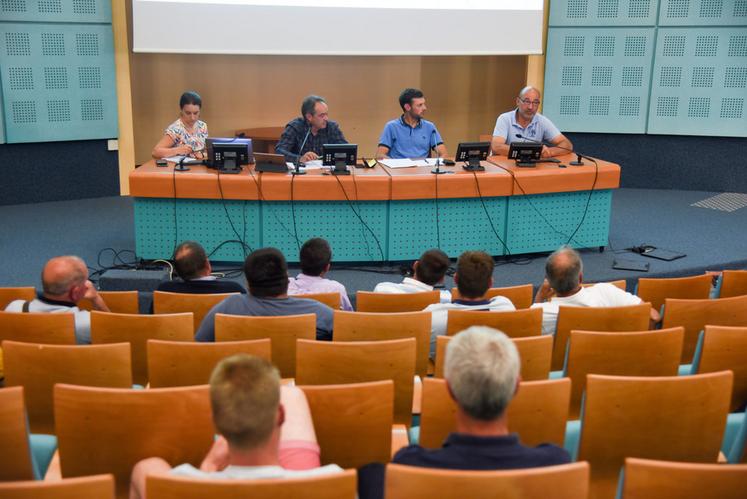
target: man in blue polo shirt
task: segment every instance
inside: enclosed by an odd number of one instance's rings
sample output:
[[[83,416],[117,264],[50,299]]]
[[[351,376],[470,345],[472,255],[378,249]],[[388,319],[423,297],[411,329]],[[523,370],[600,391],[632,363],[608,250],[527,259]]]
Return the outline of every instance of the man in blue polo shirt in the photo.
[[[429,157],[431,149],[435,149],[438,157],[445,157],[447,152],[440,134],[433,123],[422,118],[427,110],[424,95],[420,89],[407,88],[399,95],[399,100],[403,113],[400,118],[389,121],[385,126],[380,138],[377,151],[377,159],[392,158],[398,159],[405,158],[420,158]]]
[[[557,147],[543,146],[542,157],[551,157],[567,153],[574,148],[572,144],[549,119],[537,112],[541,103],[541,96],[539,91],[533,87],[527,86],[521,90],[516,100],[517,108],[500,115],[497,119],[491,143],[492,154],[507,156],[509,149],[509,145],[513,142],[531,141],[550,143]],[[518,133],[522,138],[517,137]]]

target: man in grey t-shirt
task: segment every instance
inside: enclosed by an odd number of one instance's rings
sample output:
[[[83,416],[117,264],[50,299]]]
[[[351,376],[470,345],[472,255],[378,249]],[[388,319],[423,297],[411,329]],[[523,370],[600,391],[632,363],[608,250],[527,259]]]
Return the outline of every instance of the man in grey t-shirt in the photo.
[[[195,336],[195,340],[205,342],[215,341],[215,314],[220,313],[234,315],[259,316],[280,316],[316,313],[316,336],[318,340],[332,340],[333,309],[315,300],[291,297],[287,295],[288,285],[288,274],[286,260],[281,252],[274,248],[263,248],[253,252],[245,259],[244,270],[249,290],[249,295],[234,295],[227,298],[212,308],[204,318]]]

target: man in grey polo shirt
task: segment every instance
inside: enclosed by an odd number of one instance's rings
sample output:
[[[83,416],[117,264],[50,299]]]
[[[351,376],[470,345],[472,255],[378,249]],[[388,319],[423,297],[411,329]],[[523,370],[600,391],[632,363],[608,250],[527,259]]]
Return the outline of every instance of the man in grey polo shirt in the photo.
[[[492,154],[507,156],[509,149],[509,145],[513,142],[535,141],[553,144],[558,147],[543,146],[542,157],[551,157],[568,153],[573,147],[572,143],[567,139],[549,119],[538,113],[541,96],[539,91],[535,87],[527,86],[521,90],[516,100],[517,109],[501,114],[497,119],[491,143]],[[517,138],[518,133],[523,138]]]

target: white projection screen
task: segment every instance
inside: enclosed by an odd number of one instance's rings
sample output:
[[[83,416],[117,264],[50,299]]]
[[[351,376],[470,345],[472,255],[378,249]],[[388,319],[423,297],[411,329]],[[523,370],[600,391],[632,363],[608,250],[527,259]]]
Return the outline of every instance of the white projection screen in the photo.
[[[542,53],[543,0],[211,0],[133,0],[134,52],[216,54],[379,55],[522,55]]]

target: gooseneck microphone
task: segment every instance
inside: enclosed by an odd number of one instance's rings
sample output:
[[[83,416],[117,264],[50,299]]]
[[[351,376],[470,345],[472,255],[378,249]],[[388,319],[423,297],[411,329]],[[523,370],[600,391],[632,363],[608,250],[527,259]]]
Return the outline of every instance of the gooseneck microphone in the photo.
[[[450,173],[452,173],[448,171],[444,171],[440,170],[441,160],[440,154],[438,153],[437,148],[435,137],[436,131],[434,128],[431,133],[430,143],[434,145],[430,145],[430,149],[433,149],[436,153],[435,168],[431,170],[431,173],[436,175]]]
[[[545,141],[540,141],[527,137],[526,137],[521,134],[516,134],[516,137],[522,139],[535,143],[541,144],[550,147],[554,147],[562,149],[577,155],[577,160],[569,162],[570,165],[575,166],[581,166],[586,164],[582,161],[582,157],[593,161],[593,159],[585,155],[579,153],[571,149],[553,144]]]
[[[177,165],[174,169],[174,171],[179,172],[189,171],[191,169],[190,168],[184,165],[184,162],[187,157],[185,154],[179,161]]]
[[[299,149],[299,153],[297,157],[297,162],[296,160],[294,171],[291,173],[294,175],[302,175],[306,173],[305,171],[300,171],[301,163],[301,159],[303,148],[309,137],[311,129],[311,125],[308,125],[308,129]]]

